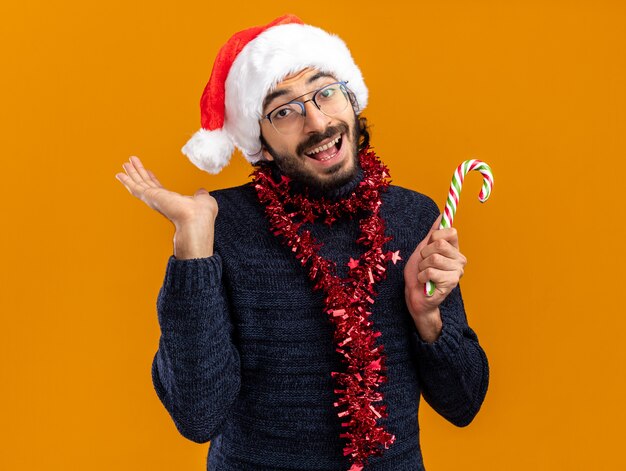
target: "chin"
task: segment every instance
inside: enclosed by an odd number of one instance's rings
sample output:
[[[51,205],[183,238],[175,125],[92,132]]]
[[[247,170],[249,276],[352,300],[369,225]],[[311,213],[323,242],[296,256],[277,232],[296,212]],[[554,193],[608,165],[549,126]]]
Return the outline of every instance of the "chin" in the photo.
[[[345,184],[354,178],[357,172],[357,155],[353,153],[347,157],[347,161],[343,161],[325,169],[320,173],[311,172],[305,180],[306,185],[312,186],[321,191],[326,191],[335,189]]]

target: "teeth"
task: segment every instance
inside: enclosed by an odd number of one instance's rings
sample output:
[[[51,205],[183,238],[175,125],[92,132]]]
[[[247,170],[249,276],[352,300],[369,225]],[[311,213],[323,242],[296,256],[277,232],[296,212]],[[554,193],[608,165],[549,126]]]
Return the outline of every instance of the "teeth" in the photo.
[[[329,144],[324,145],[306,153],[308,155],[312,155],[316,154],[333,146],[338,142],[341,137],[342,136],[338,136],[335,140],[328,143]]]

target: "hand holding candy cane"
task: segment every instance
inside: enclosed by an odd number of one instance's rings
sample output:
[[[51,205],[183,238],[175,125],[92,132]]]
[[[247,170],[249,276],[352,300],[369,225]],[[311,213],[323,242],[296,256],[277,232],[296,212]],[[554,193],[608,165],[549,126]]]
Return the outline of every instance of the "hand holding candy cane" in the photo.
[[[490,196],[493,186],[494,179],[490,167],[486,163],[476,159],[472,159],[464,162],[458,166],[454,173],[450,187],[448,196],[443,216],[439,225],[439,229],[447,228],[452,226],[453,219],[456,212],[465,175],[472,170],[479,171],[483,176],[483,184],[478,197],[481,202],[485,202]],[[424,286],[424,294],[429,297],[433,295],[435,290],[435,284],[429,280]]]

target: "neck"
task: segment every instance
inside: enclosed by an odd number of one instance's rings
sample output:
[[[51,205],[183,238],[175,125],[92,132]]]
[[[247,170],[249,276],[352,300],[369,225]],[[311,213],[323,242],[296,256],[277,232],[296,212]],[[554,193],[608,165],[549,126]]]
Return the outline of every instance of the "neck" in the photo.
[[[293,195],[298,194],[307,195],[308,198],[318,200],[323,198],[334,201],[343,199],[349,196],[358,186],[364,177],[364,172],[358,158],[356,164],[357,168],[355,173],[351,179],[341,185],[327,189],[322,189],[318,187],[308,186],[300,180],[292,179],[290,183],[290,193]],[[281,178],[283,174],[274,161],[270,161],[265,164],[270,168],[272,176],[275,182],[280,182]]]
[[[390,176],[387,168],[369,146],[359,152],[359,170],[351,181],[332,191],[327,192],[320,198],[315,198],[309,195],[309,189],[300,185],[292,189],[293,180],[289,177],[278,172],[272,173],[272,167],[265,163],[253,171],[253,178],[252,183],[257,193],[260,203],[266,206],[267,214],[281,218],[281,225],[298,213],[308,221],[312,222],[318,217],[322,217],[326,224],[331,225],[336,220],[341,217],[354,214],[361,209],[370,210],[372,203],[377,211],[381,203],[380,193],[387,190],[390,183],[385,179]],[[285,212],[285,206],[290,206],[290,210],[296,208],[294,213]],[[335,202],[328,198],[333,197]],[[302,189],[305,193],[299,193]]]

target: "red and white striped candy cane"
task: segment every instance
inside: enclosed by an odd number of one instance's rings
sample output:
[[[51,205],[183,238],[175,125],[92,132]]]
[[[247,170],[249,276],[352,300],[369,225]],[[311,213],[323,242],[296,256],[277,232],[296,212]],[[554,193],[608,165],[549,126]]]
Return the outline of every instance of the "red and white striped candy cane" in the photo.
[[[480,192],[478,198],[481,202],[485,202],[490,196],[493,186],[494,181],[492,171],[488,164],[476,159],[471,159],[464,162],[457,167],[453,175],[443,216],[438,229],[451,227],[459,203],[461,190],[465,175],[470,171],[475,170],[480,172],[483,177],[483,184]],[[435,290],[435,285],[432,281],[428,280],[424,287],[424,294],[429,297],[433,295]]]

